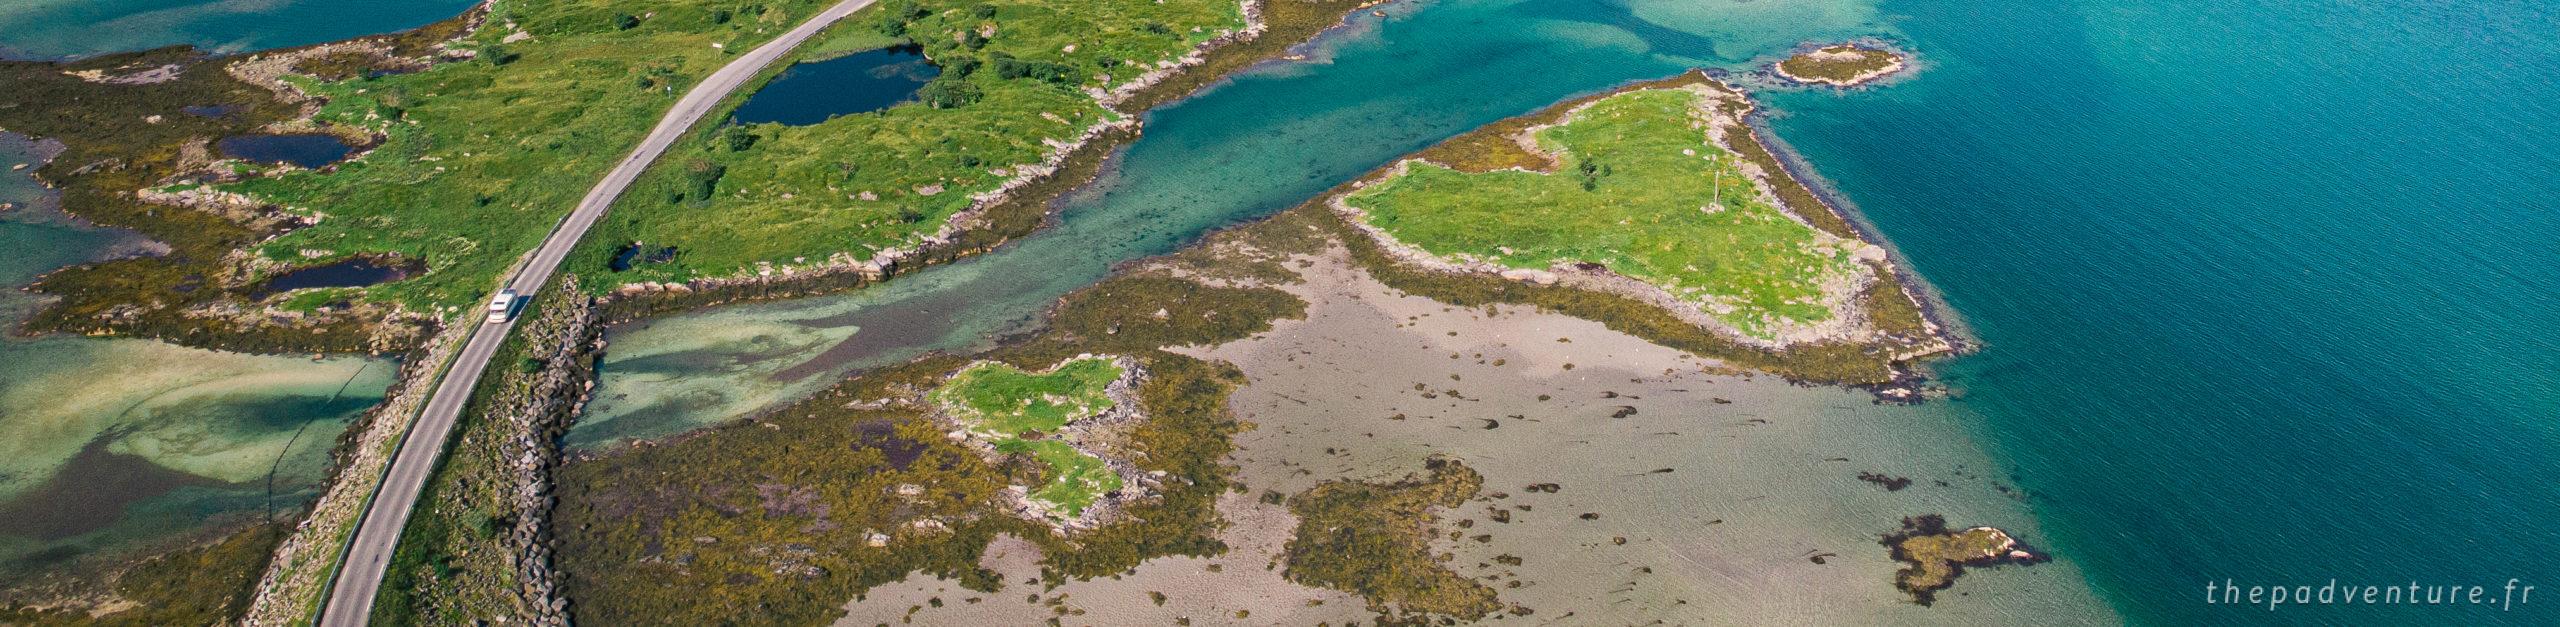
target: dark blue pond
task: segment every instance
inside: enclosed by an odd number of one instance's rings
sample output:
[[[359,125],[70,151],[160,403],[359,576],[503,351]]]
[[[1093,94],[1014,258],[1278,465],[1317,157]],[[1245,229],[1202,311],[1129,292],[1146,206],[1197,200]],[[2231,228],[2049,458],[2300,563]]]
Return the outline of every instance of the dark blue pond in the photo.
[[[215,142],[217,149],[226,156],[255,162],[293,165],[306,168],[318,168],[345,158],[354,148],[342,139],[332,135],[316,134],[259,134],[228,137]]]
[[[360,287],[403,279],[418,269],[414,264],[388,263],[366,258],[354,258],[347,260],[293,270],[279,275],[252,291],[249,296],[254,300],[273,294],[297,289],[339,287]]]
[[[794,126],[815,124],[840,115],[881,110],[910,99],[920,87],[940,74],[940,69],[929,62],[918,47],[904,46],[867,51],[829,60],[793,65],[751,96],[733,113],[736,122],[748,124],[771,122]]]

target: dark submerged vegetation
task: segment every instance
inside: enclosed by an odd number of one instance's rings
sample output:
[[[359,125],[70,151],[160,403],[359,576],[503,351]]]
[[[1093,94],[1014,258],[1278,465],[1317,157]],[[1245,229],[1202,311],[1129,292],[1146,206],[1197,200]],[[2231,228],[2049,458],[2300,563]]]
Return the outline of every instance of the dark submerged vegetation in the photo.
[[[83,595],[93,601],[115,600],[125,602],[125,608],[93,616],[90,603],[75,603],[53,607],[22,605],[18,600],[0,601],[0,624],[134,626],[227,624],[238,619],[246,610],[255,584],[269,562],[272,550],[290,527],[283,523],[263,523],[234,528],[211,540],[137,561],[97,575],[110,581],[98,594]],[[63,584],[83,588],[94,585],[84,581]]]
[[[1043,576],[1052,583],[1121,573],[1154,556],[1222,553],[1215,499],[1234,486],[1223,460],[1240,425],[1225,409],[1226,394],[1242,380],[1233,368],[1159,350],[1161,346],[1228,341],[1266,330],[1272,319],[1302,316],[1303,302],[1269,288],[1221,288],[1164,276],[1121,276],[1068,296],[1052,311],[1048,330],[975,357],[1037,370],[1083,353],[1129,355],[1150,372],[1137,391],[1145,419],[1128,427],[1121,444],[1158,496],[1130,504],[1098,527],[1065,534],[1006,510],[999,492],[1007,485],[1037,485],[1041,465],[1023,460],[988,461],[944,436],[921,397],[972,358],[936,356],[858,376],[811,398],[750,421],[719,426],[668,441],[606,451],[565,465],[556,525],[563,542],[561,559],[576,618],[584,622],[696,622],[751,611],[782,624],[832,620],[841,604],[873,586],[920,572],[954,578],[974,589],[992,591],[1004,585],[975,564],[988,541],[1000,533],[1023,537],[1044,548]]]
[[[1288,507],[1300,518],[1297,530],[1284,549],[1285,575],[1293,581],[1351,592],[1363,596],[1386,623],[1428,623],[1434,618],[1476,621],[1501,608],[1493,588],[1448,569],[1431,550],[1430,541],[1443,533],[1438,526],[1439,511],[1459,506],[1477,496],[1483,477],[1457,460],[1436,457],[1426,461],[1426,474],[1389,482],[1330,481],[1288,498]]]
[[[1892,559],[1907,564],[1895,575],[1895,585],[1910,595],[1914,603],[1925,606],[1932,604],[1938,591],[1951,587],[1967,567],[1987,567],[2008,564],[2034,564],[2049,561],[2050,557],[2027,548],[2002,530],[1991,527],[1978,527],[1950,532],[1942,515],[1930,514],[1905,518],[1900,529],[1884,535],[1880,543],[1889,549]]]

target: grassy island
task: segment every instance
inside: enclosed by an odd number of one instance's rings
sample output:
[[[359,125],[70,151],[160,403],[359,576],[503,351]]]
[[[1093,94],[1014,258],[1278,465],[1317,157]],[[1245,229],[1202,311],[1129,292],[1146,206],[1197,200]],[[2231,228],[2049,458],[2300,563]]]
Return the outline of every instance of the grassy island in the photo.
[[[1344,203],[1361,211],[1366,222],[1396,240],[1442,259],[1537,273],[1580,264],[1595,264],[1666,291],[1716,320],[1758,340],[1778,340],[1784,328],[1812,326],[1834,318],[1851,289],[1825,289],[1872,279],[1857,261],[1866,244],[1826,234],[1792,217],[1758,191],[1741,158],[1711,141],[1711,92],[1687,87],[1627,91],[1582,106],[1558,124],[1529,131],[1524,138],[1560,168],[1466,172],[1427,161],[1407,161],[1403,170],[1346,197]]]
[[[1898,363],[1953,349],[1949,337],[1924,311],[1889,258],[1758,138],[1751,101],[1717,79],[1695,71],[1567,101],[1456,136],[1328,192],[1282,219],[1307,220],[1339,237],[1362,267],[1395,288],[1455,305],[1528,304],[1599,322],[1656,343],[1716,359],[1729,367],[1765,371],[1808,382],[1886,385],[1904,377]],[[1885,390],[1897,400],[1912,398],[1909,390]]]
[[[1042,374],[1032,374],[1007,364],[988,362],[974,364],[953,375],[951,380],[930,395],[947,412],[973,430],[1001,437],[1019,437],[1028,432],[1054,432],[1073,420],[1095,416],[1112,405],[1105,388],[1124,374],[1126,370],[1109,358],[1072,359]]]
[[[953,375],[949,381],[929,394],[935,404],[969,431],[989,437],[992,450],[1007,455],[1028,455],[1045,466],[1046,480],[1028,493],[1030,498],[1050,506],[1068,518],[1077,518],[1102,495],[1121,488],[1123,480],[1104,460],[1054,436],[1073,422],[1098,417],[1116,406],[1109,389],[1129,372],[1113,358],[1085,357],[1064,362],[1044,373],[1034,374],[1000,362],[977,362]]]
[[[1866,83],[1900,71],[1906,64],[1904,55],[1882,47],[1853,43],[1826,46],[1796,54],[1775,64],[1775,71],[1782,76],[1796,82],[1823,84],[1839,87],[1850,87]]]

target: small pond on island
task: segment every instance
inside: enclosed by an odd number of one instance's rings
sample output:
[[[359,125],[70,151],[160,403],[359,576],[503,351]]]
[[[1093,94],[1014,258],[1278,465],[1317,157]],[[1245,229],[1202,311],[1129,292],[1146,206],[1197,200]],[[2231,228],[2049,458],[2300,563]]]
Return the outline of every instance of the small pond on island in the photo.
[[[370,258],[358,257],[326,264],[296,269],[278,275],[250,293],[251,299],[260,299],[272,294],[298,289],[338,287],[362,287],[406,278],[419,267],[414,264],[380,261]]]
[[[217,149],[225,156],[262,163],[287,164],[305,168],[318,168],[345,158],[355,148],[344,140],[333,135],[313,133],[290,134],[257,134],[226,137],[216,142]]]
[[[927,60],[917,46],[899,46],[862,52],[823,61],[794,64],[748,98],[733,114],[735,121],[742,124],[775,123],[796,126],[816,124],[838,115],[878,111],[909,100],[922,86],[939,75],[941,70]]]

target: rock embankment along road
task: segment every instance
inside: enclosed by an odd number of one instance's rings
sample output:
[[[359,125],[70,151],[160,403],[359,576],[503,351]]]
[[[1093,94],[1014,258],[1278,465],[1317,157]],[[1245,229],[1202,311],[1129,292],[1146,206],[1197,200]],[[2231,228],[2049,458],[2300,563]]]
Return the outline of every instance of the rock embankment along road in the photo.
[[[358,526],[323,607],[320,624],[326,627],[366,625],[387,566],[411,513],[473,388],[514,323],[482,323],[477,311],[468,311],[463,323],[478,325],[408,432]],[[716,71],[682,97],[631,153],[607,173],[506,284],[521,294],[534,295],[548,281],[568,253],[622,192],[654,161],[733,92],[821,30],[875,1],[844,0]]]

